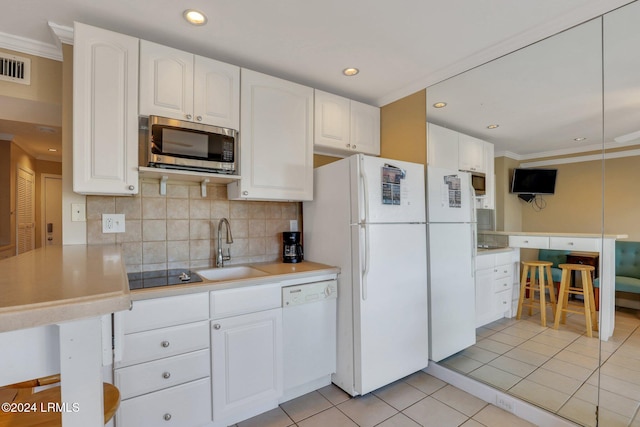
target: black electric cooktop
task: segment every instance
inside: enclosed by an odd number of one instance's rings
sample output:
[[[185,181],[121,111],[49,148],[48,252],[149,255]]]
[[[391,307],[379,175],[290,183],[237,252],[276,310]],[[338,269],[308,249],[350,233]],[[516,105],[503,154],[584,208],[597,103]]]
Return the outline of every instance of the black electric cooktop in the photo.
[[[200,282],[202,281],[201,277],[189,270],[185,269],[170,269],[168,270],[152,271],[148,272],[132,273],[128,273],[128,277],[130,290],[167,286],[179,285],[184,284]]]

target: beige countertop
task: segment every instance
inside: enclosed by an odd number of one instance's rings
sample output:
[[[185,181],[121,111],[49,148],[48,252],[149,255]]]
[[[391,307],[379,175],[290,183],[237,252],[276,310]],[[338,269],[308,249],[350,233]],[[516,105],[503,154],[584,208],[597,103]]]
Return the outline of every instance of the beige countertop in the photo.
[[[503,247],[501,248],[477,248],[477,256],[493,254],[505,252],[510,252],[514,250],[514,248],[508,247]]]
[[[98,316],[128,309],[131,301],[125,268],[119,245],[65,245],[39,248],[23,254],[5,259],[0,261],[0,332],[8,331],[62,322],[81,318]]]
[[[309,261],[304,261],[299,263],[268,262],[264,263],[252,263],[246,265],[266,273],[265,276],[215,281],[209,281],[205,279],[201,282],[170,286],[164,286],[131,290],[131,297],[132,301],[172,296],[184,294],[229,289],[288,281],[293,281],[307,277],[339,274],[340,268]],[[222,268],[233,268],[237,265],[230,265]],[[190,269],[194,272],[204,269]]]
[[[255,263],[249,265],[263,272],[265,276],[216,281],[206,281],[176,286],[168,286],[130,291],[125,266],[120,247],[116,245],[65,245],[41,248],[0,261],[0,332],[4,332],[62,322],[81,318],[98,316],[128,309],[132,301],[183,294],[235,288],[278,282],[289,282],[308,277],[339,274],[339,268],[308,261],[292,264],[279,262]]]
[[[490,234],[512,236],[526,236],[561,237],[586,238],[596,238],[617,239],[623,239],[628,238],[628,234],[609,234],[601,235],[603,234],[575,233],[568,233],[546,232],[538,232],[516,231],[481,231],[480,234]]]

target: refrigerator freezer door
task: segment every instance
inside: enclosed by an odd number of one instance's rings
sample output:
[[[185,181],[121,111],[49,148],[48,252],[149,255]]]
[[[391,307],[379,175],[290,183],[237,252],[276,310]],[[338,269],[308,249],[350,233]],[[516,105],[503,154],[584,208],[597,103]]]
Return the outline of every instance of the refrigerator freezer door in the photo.
[[[352,226],[353,248],[360,248],[354,252],[353,284],[354,320],[354,389],[360,394],[364,394],[426,367],[428,363],[428,314],[426,256],[426,224],[368,224]]]
[[[456,222],[459,223],[468,222],[475,222],[475,206],[472,187],[469,173],[452,170],[429,167],[427,171],[428,203],[428,223]]]
[[[433,224],[429,223],[429,287],[430,309],[430,359],[437,362],[475,344],[475,256],[475,224]]]
[[[352,178],[351,193],[359,196],[352,199],[352,224],[361,223],[420,223],[426,221],[425,206],[424,166],[420,164],[362,155],[350,156]]]

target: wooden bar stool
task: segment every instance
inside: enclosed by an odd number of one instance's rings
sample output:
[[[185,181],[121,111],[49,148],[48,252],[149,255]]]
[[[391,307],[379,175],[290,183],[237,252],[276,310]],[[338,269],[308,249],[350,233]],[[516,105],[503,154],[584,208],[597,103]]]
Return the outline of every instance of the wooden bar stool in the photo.
[[[0,395],[5,403],[13,403],[29,407],[33,411],[8,412],[0,411],[0,427],[32,427],[47,426],[51,427],[62,426],[62,413],[51,409],[49,405],[61,404],[61,387],[57,386],[34,392],[33,388],[59,383],[61,375],[57,374],[49,377],[40,378],[6,386],[0,387]],[[104,420],[105,424],[112,418],[119,406],[120,400],[119,390],[113,385],[108,383],[103,383],[103,396]]]
[[[542,326],[546,326],[546,307],[549,303],[552,307],[552,314],[556,312],[556,299],[551,270],[552,262],[548,261],[522,261],[523,269],[521,278],[520,293],[516,319],[520,320],[523,306],[529,307],[529,315],[532,315],[532,310],[535,306],[539,305],[541,316],[541,322]],[[539,303],[535,303],[535,292],[539,292]],[[546,289],[549,293],[549,302],[546,301]],[[528,290],[527,304],[524,301]]]
[[[554,329],[558,329],[560,322],[566,323],[566,312],[581,314],[585,315],[586,328],[588,337],[592,337],[592,330],[598,331],[597,318],[591,273],[594,269],[594,266],[579,264],[560,264],[559,267],[562,271],[562,275],[554,324]],[[574,309],[569,309],[568,302],[569,294],[576,295],[581,295],[583,299],[583,309],[579,311]],[[573,271],[581,272],[582,287],[571,286],[571,277]]]

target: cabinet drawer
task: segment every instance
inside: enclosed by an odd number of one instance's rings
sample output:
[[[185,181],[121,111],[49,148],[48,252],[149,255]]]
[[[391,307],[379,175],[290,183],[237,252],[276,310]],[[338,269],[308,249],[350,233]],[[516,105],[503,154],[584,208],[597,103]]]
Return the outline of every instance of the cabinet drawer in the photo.
[[[116,413],[116,423],[118,427],[164,426],[187,427],[197,427],[210,424],[212,420],[210,379],[206,378],[149,394],[122,401],[119,409]]]
[[[513,262],[513,251],[508,251],[510,252],[503,252],[495,254],[495,265],[510,264],[514,263]]]
[[[510,282],[511,281],[513,276],[513,264],[503,264],[499,265],[495,265],[494,270],[495,278],[508,278]]]
[[[215,319],[271,309],[281,307],[281,286],[279,282],[275,284],[262,285],[243,288],[233,289],[211,292],[211,317]]]
[[[206,292],[204,293],[192,294],[138,301],[134,301],[132,310],[123,312],[124,334],[189,323],[202,320],[207,320],[209,311],[208,304],[208,296]]]
[[[509,277],[497,278],[494,280],[493,287],[493,292],[500,292],[507,291],[511,290],[512,284],[512,278],[510,275]]]
[[[503,313],[510,310],[511,302],[511,291],[504,291],[497,294],[496,295],[496,303],[497,305],[496,310],[499,312]]]
[[[560,237],[550,237],[550,249],[569,250],[599,252],[599,246],[600,241],[596,238],[582,238]]]
[[[495,258],[493,254],[478,254],[476,257],[476,270],[479,270],[493,268],[494,264]]]
[[[530,248],[549,249],[549,237],[543,236],[509,236],[509,246],[514,247],[526,248]]]
[[[115,367],[121,367],[163,358],[189,352],[208,348],[209,344],[209,339],[208,322],[201,322],[160,329],[132,334],[128,334],[124,336],[124,345],[122,361],[117,363]]]
[[[114,371],[115,385],[119,388],[122,400],[127,399],[151,392],[163,389],[210,376],[210,361],[208,349],[194,352],[118,369]]]

